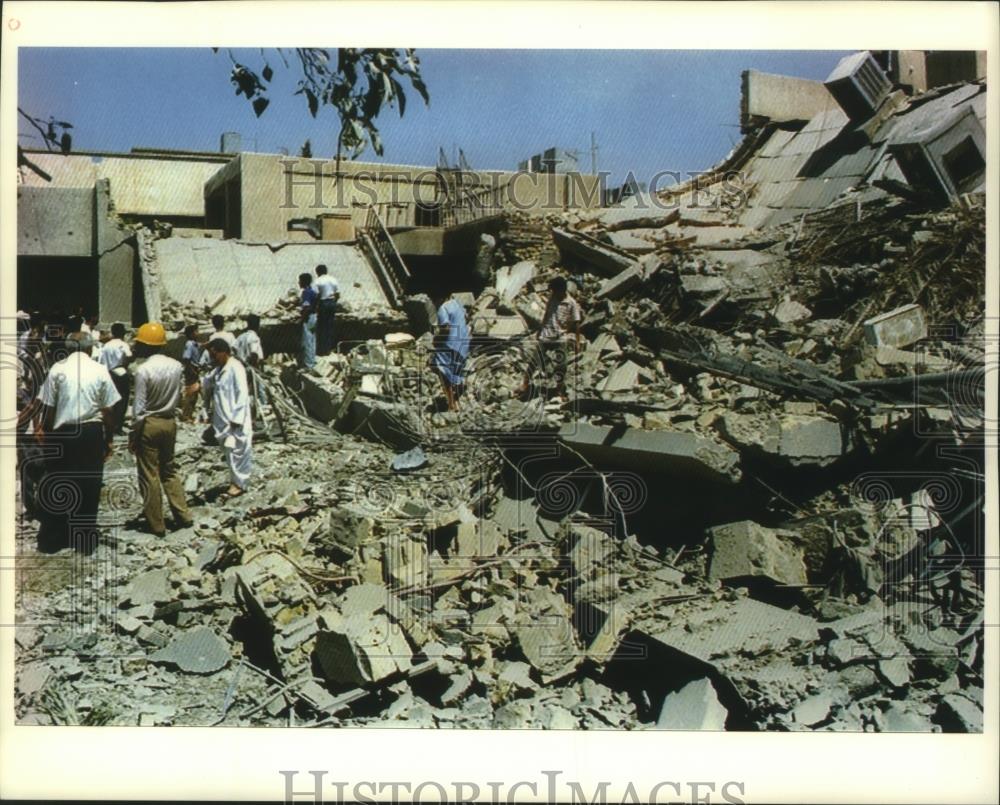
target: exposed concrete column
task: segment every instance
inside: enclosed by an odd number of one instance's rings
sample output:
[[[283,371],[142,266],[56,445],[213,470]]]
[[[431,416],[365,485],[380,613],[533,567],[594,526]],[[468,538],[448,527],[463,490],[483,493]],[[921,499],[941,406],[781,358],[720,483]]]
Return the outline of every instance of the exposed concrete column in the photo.
[[[132,233],[122,228],[110,218],[110,182],[106,179],[100,179],[95,184],[95,202],[94,206],[95,222],[94,249],[98,263],[99,305],[98,315],[102,323],[113,323],[117,321],[131,323],[139,311],[133,311],[133,282],[136,254]]]

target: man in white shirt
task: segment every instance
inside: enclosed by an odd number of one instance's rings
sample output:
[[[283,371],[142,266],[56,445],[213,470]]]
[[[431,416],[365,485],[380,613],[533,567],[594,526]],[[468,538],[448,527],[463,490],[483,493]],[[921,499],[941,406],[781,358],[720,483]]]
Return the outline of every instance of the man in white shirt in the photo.
[[[214,314],[211,319],[214,330],[212,334],[210,335],[206,344],[217,338],[225,340],[229,344],[231,351],[235,345],[236,337],[233,333],[225,329],[225,317],[219,314]],[[209,369],[212,365],[211,357],[207,349],[202,352],[201,359],[201,365]]]
[[[516,396],[523,397],[530,387],[532,371],[540,370],[547,378],[547,392],[561,397],[566,394],[566,379],[568,359],[568,345],[572,344],[573,352],[578,355],[583,338],[580,329],[583,318],[579,303],[569,294],[567,280],[561,276],[557,276],[549,281],[549,296],[533,348],[529,352],[525,375],[521,387],[514,392]]]
[[[232,350],[233,354],[247,367],[257,368],[263,361],[264,357],[261,340],[259,335],[260,317],[254,313],[246,316],[247,329],[236,338]]]
[[[329,275],[327,265],[321,264],[316,267],[317,277],[314,286],[318,296],[317,321],[317,347],[316,354],[320,356],[329,355],[334,348],[334,322],[336,309],[339,298],[339,286],[335,278]]]
[[[34,435],[40,445],[59,447],[47,462],[46,473],[39,485],[37,501],[41,526],[38,537],[39,549],[45,551],[59,550],[71,545],[83,553],[90,553],[96,548],[97,538],[96,522],[103,477],[103,465],[112,453],[113,423],[113,407],[121,398],[107,369],[90,358],[92,344],[86,336],[66,341],[67,357],[52,366],[38,394],[38,399],[43,407]]]
[[[247,329],[237,337],[232,353],[243,363],[246,369],[251,397],[259,403],[264,403],[263,390],[258,380],[257,371],[263,362],[264,356],[261,339],[259,334],[260,318],[257,314],[250,314],[246,316]]]
[[[148,528],[155,536],[165,536],[166,526],[163,513],[162,498],[164,491],[173,515],[175,527],[184,528],[193,524],[174,462],[177,426],[175,418],[181,398],[184,371],[181,363],[163,354],[166,338],[163,325],[152,321],[139,328],[136,338],[135,353],[138,358],[146,358],[135,373],[132,431],[128,445],[136,457],[140,489],[143,496],[143,509]]]
[[[96,361],[100,362],[100,356],[103,346],[102,334],[98,327],[99,320],[97,315],[91,314],[85,318],[80,328],[81,332],[90,336],[93,346],[91,354],[91,358]]]
[[[128,366],[132,359],[132,350],[124,338],[126,331],[124,324],[119,322],[112,325],[111,330],[111,339],[102,347],[98,361],[108,370],[121,398],[114,411],[114,433],[119,436],[122,432],[128,404],[129,390],[129,383]]]
[[[247,489],[252,469],[252,414],[245,368],[238,359],[232,356],[229,343],[219,337],[209,342],[208,349],[216,368],[205,377],[202,384],[203,393],[212,400],[212,424],[216,439],[222,445],[230,470],[230,486],[225,493],[225,497],[235,497],[243,494]]]

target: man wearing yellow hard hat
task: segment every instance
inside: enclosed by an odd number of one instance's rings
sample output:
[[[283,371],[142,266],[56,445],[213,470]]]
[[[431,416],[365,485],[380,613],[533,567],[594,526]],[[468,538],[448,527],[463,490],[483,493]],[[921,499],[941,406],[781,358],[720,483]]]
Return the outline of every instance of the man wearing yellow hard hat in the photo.
[[[143,496],[144,515],[150,532],[160,536],[165,536],[166,526],[161,498],[165,492],[172,513],[174,528],[190,527],[193,521],[185,499],[183,485],[177,475],[174,460],[177,424],[176,419],[183,386],[183,368],[181,363],[162,353],[167,339],[161,323],[151,322],[142,325],[136,334],[135,356],[146,359],[135,373],[133,412],[133,427],[129,441],[130,450],[136,455],[140,489]]]

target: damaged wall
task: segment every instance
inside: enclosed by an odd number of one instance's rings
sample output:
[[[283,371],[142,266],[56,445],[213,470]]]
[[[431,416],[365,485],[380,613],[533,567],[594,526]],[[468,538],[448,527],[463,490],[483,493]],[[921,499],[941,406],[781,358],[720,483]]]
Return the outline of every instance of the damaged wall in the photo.
[[[52,176],[52,183],[46,182],[31,171],[24,171],[24,185],[51,189],[63,187],[91,188],[101,179],[110,183],[114,208],[118,215],[144,217],[204,219],[203,185],[230,157],[222,155],[166,154],[118,154],[102,152],[77,152],[66,155],[25,149],[31,159]]]
[[[836,108],[836,102],[822,82],[765,73],[754,70],[745,70],[741,76],[741,127],[744,133],[766,122],[785,123],[796,121],[808,121],[818,114]]]

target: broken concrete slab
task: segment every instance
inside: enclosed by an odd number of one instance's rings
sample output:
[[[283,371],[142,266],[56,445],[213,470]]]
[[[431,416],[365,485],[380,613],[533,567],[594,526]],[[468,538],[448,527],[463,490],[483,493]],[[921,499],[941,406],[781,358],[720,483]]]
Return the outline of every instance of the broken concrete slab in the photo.
[[[571,533],[571,546],[568,554],[573,573],[578,576],[588,575],[594,566],[603,567],[614,552],[614,543],[611,537],[596,528],[581,524],[574,524]]]
[[[934,715],[934,721],[941,726],[944,732],[954,732],[977,733],[983,731],[983,715],[982,708],[966,697],[955,693],[950,693],[943,697]]]
[[[410,450],[399,453],[394,456],[391,465],[391,469],[396,472],[407,472],[419,469],[426,466],[428,462],[427,456],[418,445]]]
[[[385,544],[382,558],[387,581],[393,586],[404,587],[423,584],[427,582],[429,574],[427,543],[423,536],[409,537],[404,535]]]
[[[794,532],[767,528],[748,520],[721,525],[709,529],[708,534],[712,548],[708,579],[727,581],[749,577],[766,577],[781,584],[798,585],[807,583],[807,573],[802,545]]]
[[[894,657],[887,659],[883,659],[878,662],[876,668],[881,678],[889,685],[894,688],[899,688],[903,687],[909,683],[911,678],[908,659],[905,657]]]
[[[527,660],[538,673],[542,682],[546,684],[571,674],[582,660],[582,654],[577,645],[568,607],[562,598],[547,588],[536,588],[529,593],[525,605],[532,613],[531,622],[513,629],[512,635]]]
[[[595,299],[619,299],[629,291],[639,286],[646,278],[646,271],[640,263],[624,270],[615,276],[604,281],[596,295]],[[648,244],[651,248],[653,244]]]
[[[606,232],[605,239],[614,247],[637,255],[650,253],[655,249],[657,244],[645,235],[660,234],[655,230],[637,229],[635,230]]]
[[[521,261],[512,266],[504,266],[498,269],[496,273],[495,286],[497,291],[502,298],[511,302],[517,296],[527,283],[534,279],[537,269],[535,263],[531,261]]]
[[[530,703],[518,700],[506,704],[495,711],[492,725],[494,729],[525,729],[533,726],[533,715]]]
[[[229,644],[208,627],[200,626],[188,630],[174,637],[167,646],[149,656],[152,661],[174,665],[184,672],[198,674],[213,674],[227,665],[231,658]]]
[[[934,731],[934,725],[925,717],[907,707],[904,702],[892,701],[884,712],[884,731],[892,733],[897,732],[907,732],[928,733]]]
[[[316,544],[322,548],[324,552],[330,552],[336,557],[344,559],[352,557],[359,546],[371,540],[373,536],[375,527],[374,520],[362,506],[352,503],[344,503],[334,508],[330,508],[328,515],[329,528],[315,536]]]
[[[531,541],[543,541],[551,539],[555,536],[558,529],[558,522],[543,517],[534,498],[516,499],[501,495],[496,502],[492,518],[498,527],[507,532],[523,534],[525,539]]]
[[[164,603],[170,601],[172,597],[171,586],[169,578],[169,573],[165,568],[144,573],[132,579],[126,589],[125,595],[120,604],[130,602],[134,606]]]
[[[619,355],[622,351],[620,346],[614,335],[606,332],[601,332],[588,346],[588,351],[593,351],[600,355]]]
[[[744,414],[727,411],[716,421],[723,436],[736,445],[764,453],[792,466],[826,466],[836,461],[843,454],[844,444],[840,424],[834,419],[822,416],[783,414],[776,417],[772,415]]]
[[[450,684],[448,688],[441,696],[441,700],[444,705],[450,705],[461,699],[469,690],[472,686],[473,682],[473,674],[468,670],[463,670],[450,676]]]
[[[465,557],[472,556],[496,556],[504,540],[504,536],[498,525],[492,519],[486,520],[480,519],[470,522],[462,522],[458,524],[456,538],[456,555]]]
[[[430,297],[425,294],[415,294],[404,299],[404,310],[412,333],[417,336],[430,331],[436,324],[436,310]]]
[[[541,709],[541,713],[538,718],[538,723],[543,729],[552,730],[576,730],[579,726],[579,719],[569,711],[551,703],[547,703]]]
[[[332,684],[358,686],[376,683],[412,667],[412,652],[400,629],[392,624],[386,615],[378,613],[336,619],[325,613],[322,618],[326,627],[317,633],[314,654],[325,678]]]
[[[792,710],[792,717],[795,723],[805,726],[814,726],[826,720],[834,703],[832,696],[825,691],[814,695],[798,703]]]
[[[678,221],[681,215],[681,210],[676,208],[660,214],[651,215],[648,208],[613,207],[602,211],[597,219],[598,223],[610,232],[633,229],[659,229]]]
[[[613,276],[634,265],[635,259],[612,246],[580,232],[572,232],[555,226],[552,230],[552,235],[561,252],[565,255],[579,259],[605,276]]]
[[[469,324],[470,332],[476,336],[487,336],[491,338],[506,339],[524,335],[529,331],[523,318],[519,314],[509,315],[502,314],[493,309],[476,312]]]
[[[663,615],[670,614],[671,624],[665,628],[651,628],[649,635],[663,645],[706,663],[713,664],[727,660],[738,664],[741,656],[749,656],[782,649],[791,644],[813,643],[818,639],[819,625],[812,618],[741,596],[735,600],[721,600],[704,609],[680,606],[667,608]]]
[[[26,666],[17,674],[17,688],[20,694],[24,696],[29,696],[44,688],[46,684],[52,675],[52,669],[43,663],[37,662]]]
[[[599,391],[608,392],[633,391],[639,383],[641,377],[647,375],[642,368],[632,361],[627,361],[611,371],[596,387]]]
[[[602,465],[614,465],[632,469],[666,473],[689,474],[703,479],[727,483],[736,483],[740,480],[739,454],[726,445],[688,431],[663,430],[649,431],[635,428],[603,426],[582,422],[573,422],[560,427],[559,439],[589,460]]]
[[[802,322],[808,320],[812,315],[812,311],[808,308],[795,300],[785,299],[777,304],[770,314],[780,324],[792,324]]]
[[[728,284],[722,276],[709,276],[694,274],[686,274],[679,277],[681,292],[686,297],[694,298],[713,297],[728,289]]]
[[[922,307],[917,304],[909,304],[867,319],[863,324],[865,336],[869,343],[875,346],[905,347],[927,337],[927,324]]]
[[[668,694],[663,703],[656,724],[657,729],[724,731],[728,710],[720,703],[714,687],[707,677],[689,683],[678,691]]]

